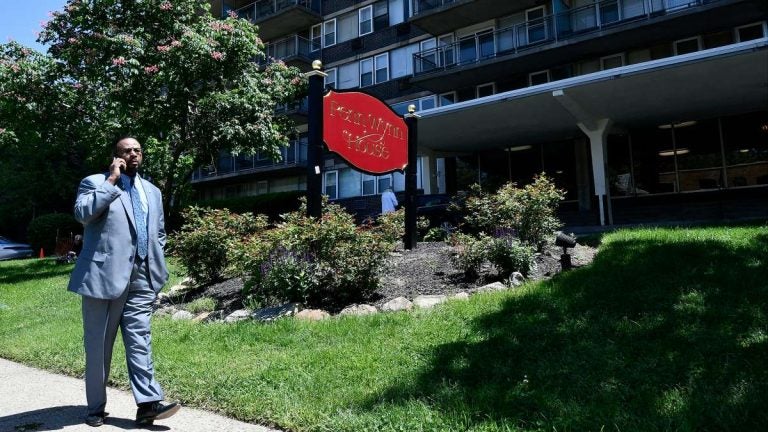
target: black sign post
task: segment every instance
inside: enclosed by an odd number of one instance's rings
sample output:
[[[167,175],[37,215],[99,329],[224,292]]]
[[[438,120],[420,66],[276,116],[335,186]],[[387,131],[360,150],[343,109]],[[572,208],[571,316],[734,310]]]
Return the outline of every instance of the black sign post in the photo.
[[[322,197],[322,184],[321,169],[323,142],[323,98],[324,78],[328,75],[321,71],[322,63],[316,59],[312,64],[313,70],[305,74],[309,81],[308,124],[307,175],[307,216],[317,218],[321,217]]]
[[[406,124],[408,128],[408,164],[405,170],[405,228],[404,245],[405,249],[410,250],[416,248],[417,244],[417,204],[416,200],[417,194],[417,143],[418,133],[417,129],[419,116],[415,112],[415,105],[409,105],[408,109],[409,113],[404,116]]]

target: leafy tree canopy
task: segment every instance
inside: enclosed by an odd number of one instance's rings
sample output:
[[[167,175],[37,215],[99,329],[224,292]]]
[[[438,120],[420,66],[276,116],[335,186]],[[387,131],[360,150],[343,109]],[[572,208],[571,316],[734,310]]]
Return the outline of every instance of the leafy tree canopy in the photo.
[[[48,55],[39,54],[13,43],[0,45],[0,146],[17,149],[16,170],[26,166],[24,155],[34,156],[55,175],[66,160],[79,175],[86,169],[105,168],[111,151],[111,138],[123,134],[133,134],[145,145],[145,171],[163,190],[167,205],[182,194],[194,166],[214,160],[221,148],[247,154],[261,151],[279,158],[281,146],[286,145],[293,129],[288,118],[274,116],[274,106],[292,101],[303,92],[305,84],[297,70],[275,60],[261,69],[255,61],[265,57],[257,26],[233,15],[225,19],[212,17],[207,0],[69,0],[63,11],[52,13],[52,19],[44,25],[38,40],[50,46]],[[70,198],[76,185],[66,178]],[[4,171],[9,161],[4,154],[0,160]],[[32,184],[28,190],[38,190],[39,185]],[[41,174],[36,165],[30,169]]]

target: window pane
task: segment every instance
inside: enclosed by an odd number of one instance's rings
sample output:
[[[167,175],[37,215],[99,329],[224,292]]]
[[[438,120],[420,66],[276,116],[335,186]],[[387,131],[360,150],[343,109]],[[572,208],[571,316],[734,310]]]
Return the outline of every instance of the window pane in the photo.
[[[386,54],[375,57],[376,77],[376,82],[379,83],[387,81],[389,78],[389,71],[388,56],[389,55]]]
[[[691,40],[681,41],[675,42],[676,54],[679,55],[695,52],[699,50],[699,46],[698,39],[689,39]]]
[[[379,177],[378,180],[378,189],[379,193],[381,193],[391,186],[391,176],[387,176],[383,177]]]
[[[758,112],[742,115],[722,118],[723,138],[726,156],[728,183],[728,187],[738,187],[768,184],[768,112]]]
[[[359,10],[359,17],[360,35],[364,35],[373,32],[372,21],[372,8],[369,6],[363,8]]]
[[[477,89],[477,98],[482,97],[489,96],[494,94],[494,90],[493,85],[484,85],[482,86],[478,86]]]
[[[372,195],[376,193],[375,189],[376,185],[376,181],[375,177],[367,174],[363,174],[362,179],[362,195]]]
[[[444,106],[449,105],[455,103],[455,94],[453,93],[445,93],[440,95],[440,106]]]
[[[720,143],[718,126],[716,120],[705,120],[686,127],[675,128],[679,190],[684,191],[719,188],[723,184],[722,173],[722,155],[720,149]]]
[[[431,109],[435,107],[435,98],[432,96],[420,99],[420,109],[422,110]]]
[[[762,24],[756,24],[751,26],[745,27],[738,29],[738,33],[739,41],[742,42],[762,38],[763,36],[763,29]]]

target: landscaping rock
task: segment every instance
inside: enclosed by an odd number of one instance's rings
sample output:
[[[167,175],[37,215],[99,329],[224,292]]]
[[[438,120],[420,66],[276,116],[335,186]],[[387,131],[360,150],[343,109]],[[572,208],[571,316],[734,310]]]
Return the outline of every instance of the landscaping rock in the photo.
[[[444,295],[420,295],[415,298],[413,302],[414,306],[425,309],[431,308],[437,305],[446,301],[448,296]]]
[[[404,297],[398,297],[386,303],[382,307],[382,311],[394,311],[411,310],[413,307],[413,303]]]
[[[195,322],[204,322],[210,318],[213,314],[213,312],[203,312],[194,317],[193,320]]]
[[[172,315],[172,319],[175,320],[192,320],[194,317],[194,315],[187,311],[181,310],[176,312]]]
[[[288,303],[283,305],[261,309],[250,314],[252,318],[258,321],[271,321],[282,317],[295,315],[297,313],[302,309],[302,305],[299,303]]]
[[[470,296],[469,293],[462,291],[463,292],[459,292],[450,296],[451,299],[461,300],[465,300],[469,299]]]
[[[483,286],[476,289],[476,292],[483,292],[500,291],[507,290],[508,288],[504,283],[500,282],[493,282],[495,283],[488,284]]]
[[[371,305],[365,304],[358,305],[353,305],[346,308],[342,310],[339,314],[342,315],[351,315],[360,316],[365,315],[374,314],[378,312],[377,308]]]
[[[224,321],[228,323],[235,322],[247,319],[250,317],[250,313],[248,310],[244,309],[240,309],[233,312],[232,313],[225,317]]]
[[[157,308],[159,309],[155,310],[154,314],[158,316],[164,316],[171,315],[175,314],[178,310],[176,307],[172,306],[164,306],[166,307]]]
[[[509,279],[510,284],[514,287],[518,287],[522,285],[525,281],[525,277],[519,272],[513,272]]]
[[[298,312],[295,316],[296,318],[311,321],[318,321],[326,319],[330,317],[329,313],[323,310],[317,309],[306,309]]]

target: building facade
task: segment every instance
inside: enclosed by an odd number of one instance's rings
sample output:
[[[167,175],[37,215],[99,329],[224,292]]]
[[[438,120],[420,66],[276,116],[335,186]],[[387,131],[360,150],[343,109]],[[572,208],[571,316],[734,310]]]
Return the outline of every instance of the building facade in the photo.
[[[415,104],[419,118],[418,187],[425,197],[451,195],[475,182],[492,188],[511,180],[524,185],[543,171],[568,193],[561,214],[569,224],[622,224],[659,219],[680,220],[768,217],[768,3],[761,0],[504,0],[265,0],[255,1],[213,1],[214,14],[232,11],[258,24],[270,57],[309,70],[312,59],[322,59],[328,88],[361,89],[384,100],[400,113]],[[300,121],[297,136],[281,162],[223,154],[216,167],[201,168],[192,180],[201,196],[209,198],[305,188],[306,125],[302,123],[304,105],[280,108]],[[369,176],[353,169],[329,153],[322,168],[325,194],[358,212],[375,214],[380,192],[391,185],[398,192],[404,189],[403,175]]]

